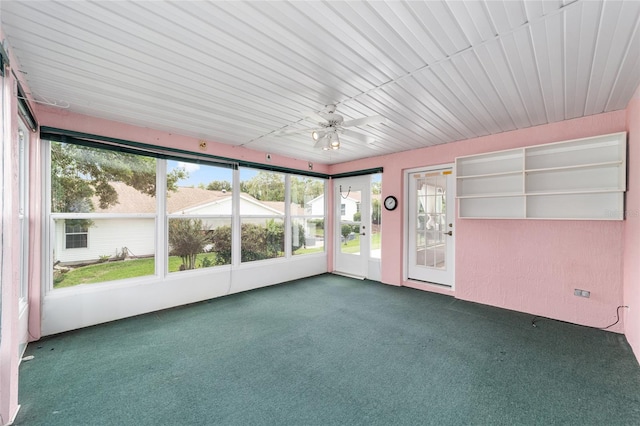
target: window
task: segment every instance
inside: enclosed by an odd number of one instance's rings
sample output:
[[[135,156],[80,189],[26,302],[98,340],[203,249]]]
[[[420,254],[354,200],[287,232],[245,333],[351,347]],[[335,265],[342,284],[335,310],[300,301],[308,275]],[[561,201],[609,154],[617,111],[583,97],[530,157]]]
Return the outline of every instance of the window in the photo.
[[[345,216],[346,214],[346,204],[342,203],[341,206],[341,216]]]
[[[240,180],[241,262],[248,262],[273,258],[283,257],[285,253],[285,176],[279,173],[264,171],[258,171],[247,168],[240,168]]]
[[[233,169],[179,161],[169,160],[167,166],[167,195],[168,231],[168,272],[174,272],[212,267],[232,264],[232,189]]]
[[[53,225],[51,248],[54,289],[82,284],[91,284],[151,275],[155,275],[156,225],[156,175],[157,159],[123,152],[57,142],[51,142],[50,147],[50,215]],[[91,236],[91,245],[87,244],[89,232]],[[65,270],[73,266],[71,271]]]
[[[188,271],[324,251],[325,180],[243,168],[237,170],[234,164],[211,165],[195,162],[158,158],[120,151],[59,142],[49,142],[50,181],[48,191],[50,235],[48,246],[53,289],[151,276],[163,278],[168,274],[179,274]]]
[[[290,178],[290,200],[289,209],[291,217],[292,255],[300,255],[313,253],[324,252],[324,230],[325,194],[325,183],[321,179],[292,175]]]
[[[65,249],[88,248],[88,221],[84,220],[65,220]]]
[[[381,258],[381,187],[382,173],[371,175],[371,193],[370,197],[371,201],[371,237],[370,254],[371,258]]]

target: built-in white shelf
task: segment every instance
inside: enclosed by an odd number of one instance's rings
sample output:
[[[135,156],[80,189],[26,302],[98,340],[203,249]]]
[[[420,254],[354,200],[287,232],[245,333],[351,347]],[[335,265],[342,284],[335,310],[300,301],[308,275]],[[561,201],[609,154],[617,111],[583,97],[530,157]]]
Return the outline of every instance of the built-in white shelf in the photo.
[[[549,219],[617,220],[623,220],[624,194],[626,187],[626,132],[600,136],[456,158],[458,213],[460,218],[516,218]]]

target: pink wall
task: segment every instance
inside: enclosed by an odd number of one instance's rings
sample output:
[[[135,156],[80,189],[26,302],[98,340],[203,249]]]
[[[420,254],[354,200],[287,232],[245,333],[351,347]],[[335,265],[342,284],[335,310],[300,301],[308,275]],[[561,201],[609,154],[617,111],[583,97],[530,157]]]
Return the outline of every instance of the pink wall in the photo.
[[[12,421],[18,409],[18,366],[19,326],[18,322],[19,282],[19,246],[18,219],[19,193],[13,189],[18,187],[17,107],[16,99],[14,95],[15,80],[8,71],[2,80],[4,96],[0,107],[2,115],[2,148],[0,157],[2,182],[1,180],[2,193],[0,197],[2,244],[2,257],[0,264],[2,303],[2,312],[0,336],[0,424],[7,424]]]
[[[616,319],[616,307],[623,302],[622,276],[623,222],[586,221],[480,220],[456,220],[456,285],[453,294],[458,298],[597,327],[608,325]],[[317,165],[316,170],[331,174],[383,166],[383,196],[394,194],[402,200],[404,171],[411,168],[450,163],[458,156],[572,139],[626,130],[626,111],[599,115],[400,153],[329,166]],[[69,113],[63,110],[38,108],[39,124],[72,130],[199,152],[196,139]],[[382,249],[382,281],[388,284],[422,286],[403,281],[403,207],[391,212],[383,211],[384,243]],[[210,142],[208,153],[226,157],[263,163],[264,153]],[[305,170],[306,161],[274,156],[272,164]],[[574,287],[591,291],[591,298],[585,299],[573,296]],[[622,332],[624,326],[620,324],[611,330]]]
[[[257,163],[265,163],[265,153],[238,146],[233,146],[207,141],[207,151],[202,151],[199,147],[199,140],[195,138],[173,134],[166,132],[124,124],[102,119],[71,113],[67,110],[38,106],[37,111],[40,126],[46,126],[110,137],[142,143],[191,151],[195,154],[201,153]],[[289,158],[277,155],[272,155],[271,165],[307,171],[309,161]],[[314,164],[314,172],[323,173],[328,173],[328,165]]]
[[[622,303],[622,271],[623,223],[619,221],[547,221],[525,220],[478,220],[468,219],[455,221],[456,247],[456,270],[455,297],[462,299],[601,328],[612,323],[616,320],[616,307]],[[383,198],[390,194],[398,197],[401,207],[392,212],[383,210],[382,282],[394,285],[415,285],[403,281],[404,250],[403,243],[403,220],[406,215],[402,200],[404,194],[403,175],[405,170],[418,167],[452,163],[457,156],[514,148],[624,131],[626,118],[625,111],[614,112],[416,150],[335,165],[330,168],[331,174],[383,166]],[[572,292],[575,287],[591,291],[590,299],[575,297]],[[621,332],[623,324],[619,324],[610,330]]]
[[[627,108],[628,152],[628,161],[630,165],[628,169],[628,188],[625,208],[627,215],[627,219],[624,224],[625,228],[624,253],[624,305],[628,305],[630,309],[623,309],[625,332],[628,341],[632,347],[636,356],[640,361],[640,235],[640,167],[633,166],[640,163],[640,88],[638,88]]]

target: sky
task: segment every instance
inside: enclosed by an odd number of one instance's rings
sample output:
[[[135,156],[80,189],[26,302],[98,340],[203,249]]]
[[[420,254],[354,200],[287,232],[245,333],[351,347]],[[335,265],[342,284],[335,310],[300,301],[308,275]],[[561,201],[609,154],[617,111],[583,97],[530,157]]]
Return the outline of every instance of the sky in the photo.
[[[214,180],[232,181],[232,169],[230,169],[187,162],[168,160],[167,169],[170,171],[178,167],[184,167],[189,174],[188,178],[178,182],[178,186],[186,187],[193,186],[197,187],[202,182],[205,186]],[[241,168],[241,180],[248,180],[258,174],[259,170],[247,168]],[[380,182],[382,174],[376,174],[372,176],[372,182]]]
[[[167,166],[168,172],[178,167],[182,167],[188,172],[189,176],[187,179],[178,182],[178,186],[186,187],[193,186],[198,186],[201,182],[205,185],[215,180],[232,182],[232,169],[179,161],[169,160]],[[241,180],[250,179],[258,173],[258,170],[245,169],[243,168],[241,172]]]

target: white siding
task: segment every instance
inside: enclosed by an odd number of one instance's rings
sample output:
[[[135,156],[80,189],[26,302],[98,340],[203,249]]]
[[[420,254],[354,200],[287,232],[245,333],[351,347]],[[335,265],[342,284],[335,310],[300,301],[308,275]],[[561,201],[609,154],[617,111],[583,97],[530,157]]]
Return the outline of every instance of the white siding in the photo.
[[[130,255],[141,256],[149,256],[155,253],[155,220],[150,218],[136,219],[93,219],[94,224],[88,229],[88,248],[65,249],[64,220],[55,220],[55,244],[54,261],[60,261],[61,263],[97,260],[102,256],[113,256],[122,251],[123,246],[127,248]]]
[[[350,198],[344,199],[344,198],[340,200],[341,204],[345,204],[345,214],[341,216],[341,220],[346,221],[353,221],[354,219],[354,214],[358,211],[357,208],[358,203],[354,200]]]

